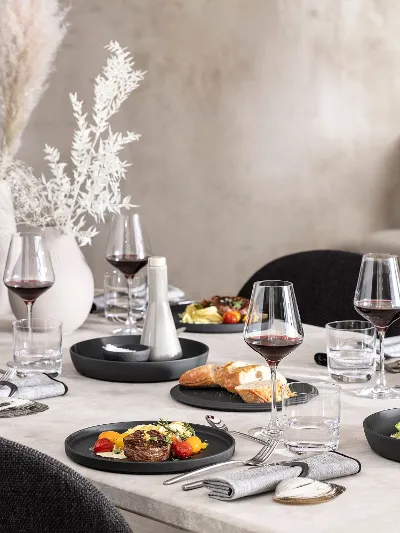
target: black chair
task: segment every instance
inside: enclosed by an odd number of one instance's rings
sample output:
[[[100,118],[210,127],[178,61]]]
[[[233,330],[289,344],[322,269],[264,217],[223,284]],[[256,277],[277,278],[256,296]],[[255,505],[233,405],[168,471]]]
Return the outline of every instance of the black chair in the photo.
[[[362,255],[346,251],[324,250],[315,250],[288,255],[277,259],[269,263],[256,272],[243,287],[238,294],[243,297],[250,298],[254,282],[264,280],[287,280],[293,282],[296,298],[303,323],[319,326],[323,326],[330,321],[350,319],[363,320],[353,307],[353,299],[358,277]]]
[[[0,532],[15,533],[132,533],[131,529],[111,502],[93,485],[75,471],[56,460],[35,450],[0,437]]]

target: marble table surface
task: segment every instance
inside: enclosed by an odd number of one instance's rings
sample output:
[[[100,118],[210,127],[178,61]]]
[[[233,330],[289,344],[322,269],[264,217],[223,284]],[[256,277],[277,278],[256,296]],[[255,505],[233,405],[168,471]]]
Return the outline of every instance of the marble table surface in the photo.
[[[70,433],[89,426],[105,423],[134,420],[163,418],[203,423],[206,411],[176,403],[168,394],[174,382],[154,384],[128,384],[97,381],[80,376],[72,365],[69,354],[69,346],[78,341],[109,334],[114,326],[97,316],[91,316],[80,330],[64,338],[64,365],[62,377],[69,387],[67,396],[45,400],[50,410],[33,416],[0,420],[1,435],[42,451],[72,467],[92,481],[120,508],[189,531],[200,533],[285,533],[317,531],[321,533],[335,533],[341,530],[372,532],[389,530],[398,527],[397,503],[400,490],[400,466],[373,453],[366,442],[361,423],[367,415],[380,410],[398,406],[400,402],[362,399],[355,396],[351,386],[343,387],[341,433],[339,451],[356,458],[362,462],[362,472],[355,477],[342,478],[339,482],[347,487],[346,492],[337,499],[325,504],[314,506],[286,506],[273,502],[271,493],[231,502],[221,502],[209,499],[204,489],[184,493],[179,485],[163,486],[162,481],[169,476],[123,475],[92,470],[75,464],[66,457],[64,450],[64,440]],[[326,369],[314,364],[313,353],[325,351],[324,329],[305,325],[305,342],[281,364],[281,370],[285,376],[301,380],[320,379],[329,380]],[[240,334],[210,335],[183,334],[184,337],[201,340],[210,347],[209,362],[220,363],[238,359],[260,362],[259,357],[246,346]],[[231,428],[243,431],[268,421],[269,413],[219,413]],[[12,339],[10,321],[5,320],[0,323],[0,368],[12,357]],[[238,438],[236,458],[250,458],[258,449],[258,445]],[[400,383],[400,376],[388,375],[390,384]]]

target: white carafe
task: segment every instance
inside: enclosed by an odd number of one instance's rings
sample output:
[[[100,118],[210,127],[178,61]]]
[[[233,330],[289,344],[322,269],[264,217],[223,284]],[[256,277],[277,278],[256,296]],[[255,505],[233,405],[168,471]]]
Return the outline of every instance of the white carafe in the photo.
[[[149,299],[147,312],[141,339],[141,343],[150,347],[150,361],[159,361],[177,359],[182,358],[182,351],[168,299],[168,285],[167,266],[165,257],[160,257],[154,256],[149,258],[148,267],[148,281]]]

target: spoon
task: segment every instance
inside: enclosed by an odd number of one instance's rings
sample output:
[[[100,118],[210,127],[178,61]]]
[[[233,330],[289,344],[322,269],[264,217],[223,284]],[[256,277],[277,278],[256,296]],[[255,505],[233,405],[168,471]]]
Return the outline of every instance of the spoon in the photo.
[[[265,445],[267,441],[244,433],[228,429],[227,425],[220,419],[212,415],[206,415],[206,420],[209,425],[214,428],[224,431],[229,434],[239,436],[246,439]]]

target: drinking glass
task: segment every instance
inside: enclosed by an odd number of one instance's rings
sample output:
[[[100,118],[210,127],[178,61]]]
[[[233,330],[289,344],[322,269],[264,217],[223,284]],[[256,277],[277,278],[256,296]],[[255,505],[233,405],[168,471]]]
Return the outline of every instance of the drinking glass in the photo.
[[[10,244],[4,273],[3,280],[8,289],[16,294],[23,299],[27,307],[27,324],[29,329],[32,319],[32,307],[35,301],[54,284],[55,278],[51,260],[46,244],[44,236],[38,233],[28,232],[20,232],[13,235]]]
[[[277,419],[276,380],[277,367],[281,360],[288,355],[302,343],[304,334],[292,283],[287,281],[274,280],[257,282],[253,286],[252,294],[244,330],[244,341],[267,361],[271,371],[271,386],[272,390],[271,413],[271,419],[268,427],[258,427],[251,429],[248,433],[261,438],[269,438],[278,439],[283,435]]]
[[[354,307],[361,316],[374,325],[377,331],[377,355],[379,359],[379,370],[376,374],[375,386],[368,388],[364,388],[356,393],[361,396],[370,398],[387,399],[400,397],[400,391],[387,387],[384,363],[384,340],[385,334],[390,325],[400,317],[400,275],[398,259],[396,255],[371,253],[363,256],[354,298]]]
[[[31,329],[26,319],[18,320],[13,322],[13,355],[14,365],[19,373],[25,374],[30,373],[45,373],[55,377],[61,375],[62,365],[62,323],[54,319],[37,319],[33,318],[31,322]]]
[[[291,452],[300,454],[310,452],[336,450],[339,443],[340,419],[340,385],[324,382],[311,382],[307,383],[296,382],[288,384],[289,390],[296,396],[284,398],[282,404],[283,415],[282,420],[284,446]]]
[[[331,378],[339,382],[345,382],[349,383],[364,382],[370,380],[375,371],[376,365],[375,345],[376,339],[376,331],[374,326],[367,321],[355,320],[343,320],[326,324],[326,338],[327,360],[328,371]]]
[[[147,265],[148,259],[151,254],[150,245],[141,219],[138,213],[132,214],[114,215],[111,226],[106,253],[106,258],[109,263],[123,274],[127,280],[128,286],[128,316],[124,328],[119,334],[135,335],[142,334],[137,326],[134,305],[134,285],[133,280],[135,276],[141,269]]]
[[[110,271],[104,274],[104,314],[108,321],[125,324],[128,314],[128,285],[125,276],[117,270]],[[137,273],[133,279],[133,307],[135,315],[137,327],[141,327],[143,320],[147,304],[147,273],[145,267]],[[120,334],[121,328],[113,330],[113,334]]]

